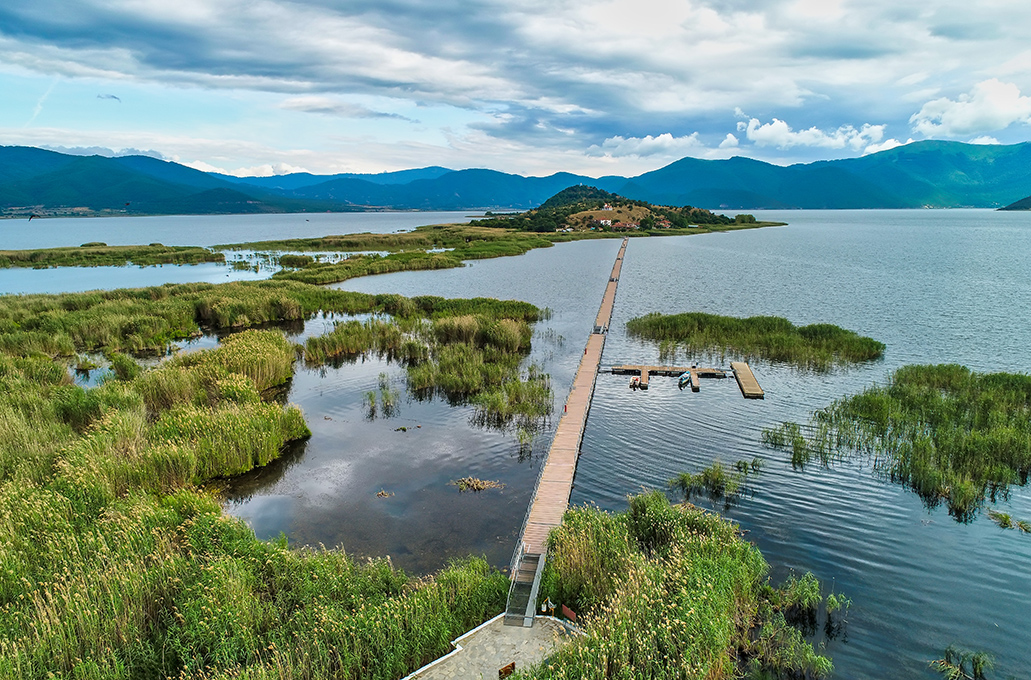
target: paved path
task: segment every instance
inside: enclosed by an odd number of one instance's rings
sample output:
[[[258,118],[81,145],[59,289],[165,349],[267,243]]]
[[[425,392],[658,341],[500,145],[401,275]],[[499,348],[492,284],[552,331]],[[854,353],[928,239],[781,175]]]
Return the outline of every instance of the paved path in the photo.
[[[404,680],[497,680],[499,670],[514,660],[517,672],[544,659],[560,646],[570,639],[570,634],[565,627],[553,619],[542,617],[536,618],[535,625],[529,628],[504,626],[502,614],[455,640],[457,650],[409,676]]]

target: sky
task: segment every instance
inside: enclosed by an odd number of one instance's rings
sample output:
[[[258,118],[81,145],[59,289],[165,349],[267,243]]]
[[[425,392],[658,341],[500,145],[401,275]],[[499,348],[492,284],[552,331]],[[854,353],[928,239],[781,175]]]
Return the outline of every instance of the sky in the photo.
[[[592,176],[641,174],[686,156],[711,159],[745,156],[779,164],[859,156],[925,138],[1009,145],[1031,137],[1031,4],[1024,0],[943,1],[861,0],[6,0],[0,6],[0,144],[37,146],[73,153],[144,153],[205,170],[241,175],[389,171],[437,164],[454,169],[482,167],[531,176],[570,171]]]

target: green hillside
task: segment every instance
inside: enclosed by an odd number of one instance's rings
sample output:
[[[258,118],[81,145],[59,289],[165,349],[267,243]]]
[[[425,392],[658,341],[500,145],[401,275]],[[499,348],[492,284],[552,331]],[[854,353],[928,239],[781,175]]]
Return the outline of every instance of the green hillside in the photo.
[[[709,210],[1002,207],[1031,194],[1031,143],[1011,145],[974,145],[955,142],[922,141],[858,158],[781,166],[741,157],[715,161],[687,158],[635,177],[606,176],[598,179],[562,172],[543,177],[527,177],[485,169],[450,170],[434,167],[369,175],[349,174],[321,176],[302,173],[281,177],[234,178],[201,172],[178,164],[142,156],[113,158],[72,156],[28,147],[0,147],[0,215],[233,213],[268,212],[341,211],[376,209],[431,210],[526,210],[559,207],[545,202],[567,188],[576,198],[605,198],[604,193],[575,194],[588,189],[660,206],[699,206]]]

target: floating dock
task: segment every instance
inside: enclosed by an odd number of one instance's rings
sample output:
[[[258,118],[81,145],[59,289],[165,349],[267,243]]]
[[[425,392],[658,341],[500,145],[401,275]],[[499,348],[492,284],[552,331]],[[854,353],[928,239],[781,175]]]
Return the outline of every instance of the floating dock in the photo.
[[[614,374],[640,376],[638,384],[639,389],[648,389],[650,376],[655,375],[671,377],[678,377],[685,373],[690,373],[692,391],[699,392],[698,382],[700,378],[726,378],[726,371],[722,369],[710,368],[667,366],[621,365],[612,367],[610,371]]]
[[[623,258],[629,239],[624,237],[609,278],[594,328],[589,337],[562,415],[556,428],[555,435],[533,493],[511,566],[511,584],[504,624],[527,627],[532,626],[540,578],[546,557],[548,535],[552,529],[560,525],[568,503],[583,435],[604,348],[606,334],[611,318]]]
[[[764,399],[764,392],[758,383],[752,371],[746,362],[732,362],[731,366],[742,394],[747,399]]]
[[[648,390],[651,375],[678,377],[686,373],[690,375],[689,383],[693,392],[700,392],[700,378],[726,378],[728,372],[732,372],[736,379],[743,396],[749,399],[764,399],[764,394],[747,362],[732,362],[730,370],[719,368],[635,365],[625,365],[613,366],[609,371],[614,374],[639,376],[637,387],[643,390]]]

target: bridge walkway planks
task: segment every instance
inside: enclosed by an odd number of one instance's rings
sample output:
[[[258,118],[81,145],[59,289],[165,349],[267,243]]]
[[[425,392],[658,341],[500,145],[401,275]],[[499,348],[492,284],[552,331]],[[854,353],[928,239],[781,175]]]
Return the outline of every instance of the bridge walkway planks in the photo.
[[[608,280],[593,332],[589,336],[566,403],[541,473],[537,488],[532,498],[512,569],[513,581],[505,617],[506,625],[532,626],[539,581],[546,555],[548,533],[560,524],[568,504],[583,435],[600,366],[607,331],[611,318],[623,259],[629,238],[624,237]],[[532,583],[526,583],[532,573]]]

